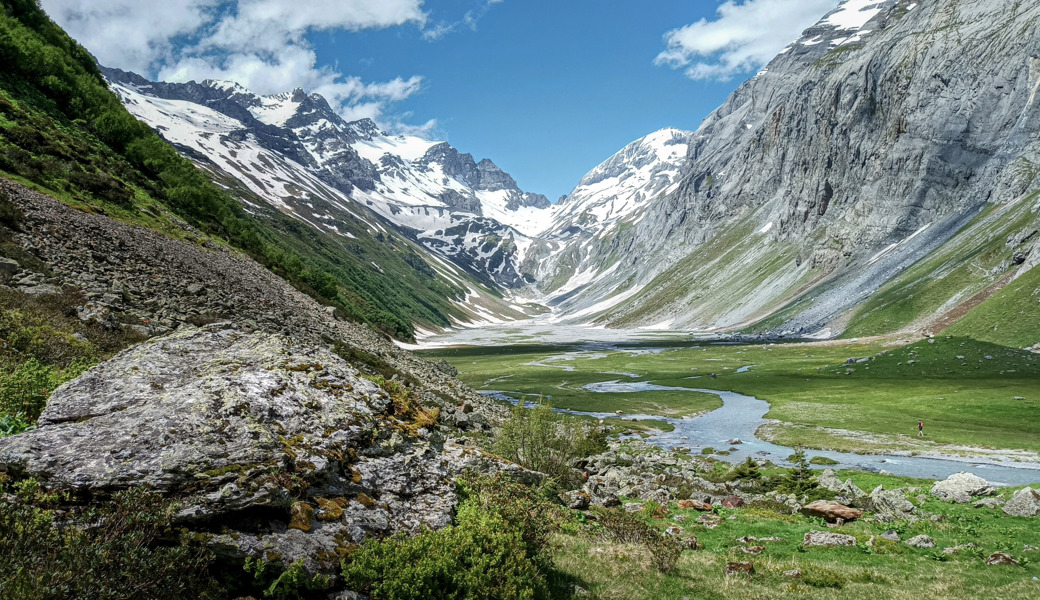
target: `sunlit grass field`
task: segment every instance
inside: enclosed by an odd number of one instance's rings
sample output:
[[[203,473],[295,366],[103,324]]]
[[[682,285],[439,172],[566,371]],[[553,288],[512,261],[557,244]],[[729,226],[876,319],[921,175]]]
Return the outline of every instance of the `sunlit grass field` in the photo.
[[[643,381],[665,386],[728,390],[758,397],[772,404],[766,417],[799,427],[781,428],[784,444],[811,447],[836,447],[835,435],[817,428],[849,430],[884,436],[915,436],[918,419],[925,422],[926,441],[942,444],[1040,451],[1040,355],[973,339],[942,336],[906,344],[879,341],[737,345],[703,343],[620,346],[604,350],[570,346],[525,346],[443,349],[422,353],[429,358],[445,358],[460,370],[459,378],[476,389],[505,391],[545,396],[555,407],[589,411],[637,413],[668,416],[693,414],[720,406],[716,396],[693,392],[665,391],[602,394],[588,391],[581,386],[602,381]],[[869,452],[871,444],[861,442],[846,448]]]

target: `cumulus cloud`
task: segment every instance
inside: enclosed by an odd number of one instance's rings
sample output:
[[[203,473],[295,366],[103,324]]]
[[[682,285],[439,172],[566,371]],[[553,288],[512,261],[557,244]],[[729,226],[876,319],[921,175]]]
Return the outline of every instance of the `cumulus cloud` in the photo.
[[[667,48],[656,57],[655,64],[684,69],[687,76],[696,80],[706,79],[727,80],[738,74],[753,72],[761,68],[804,30],[837,6],[839,0],[727,0],[718,7],[717,18],[711,21],[705,19],[669,32],[664,37]]]
[[[429,17],[421,0],[166,0],[160,3],[136,0],[42,0],[42,5],[49,15],[106,65],[122,68],[167,81],[218,79],[234,81],[262,95],[300,88],[323,95],[345,118],[372,118],[388,129],[414,132],[431,131],[437,123],[431,122],[417,126],[404,124],[402,115],[388,114],[388,107],[417,93],[423,85],[421,76],[401,77],[382,82],[367,82],[320,63],[306,35],[320,31],[355,31],[412,24],[425,31]],[[491,0],[487,6],[503,1]]]

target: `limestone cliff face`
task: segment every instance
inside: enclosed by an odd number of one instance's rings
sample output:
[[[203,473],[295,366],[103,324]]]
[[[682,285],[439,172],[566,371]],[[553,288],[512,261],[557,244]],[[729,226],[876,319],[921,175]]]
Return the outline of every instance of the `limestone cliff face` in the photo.
[[[805,334],[828,326],[901,271],[947,242],[989,204],[1015,203],[1034,188],[1040,149],[1040,5],[1009,0],[971,1],[848,0],[781,53],[760,74],[743,85],[693,133],[682,181],[676,192],[656,201],[630,230],[601,242],[589,260],[624,257],[608,279],[591,284],[571,303],[578,308],[617,293],[617,282],[627,280],[628,300],[601,314],[601,321],[613,324],[667,324],[675,327],[708,328],[740,325],[765,317],[791,300],[811,298],[813,305],[789,312],[775,330]]]

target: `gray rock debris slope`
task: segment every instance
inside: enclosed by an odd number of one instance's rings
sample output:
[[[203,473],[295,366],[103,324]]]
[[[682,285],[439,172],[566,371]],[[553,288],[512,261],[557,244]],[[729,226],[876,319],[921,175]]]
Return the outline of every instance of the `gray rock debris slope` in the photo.
[[[602,300],[621,281],[629,280],[637,293],[602,317],[601,323],[620,325],[665,323],[686,328],[732,327],[761,319],[795,298],[816,298],[796,311],[776,330],[796,334],[817,332],[905,268],[943,244],[989,203],[1014,203],[1032,188],[1040,159],[1040,4],[1013,0],[973,1],[848,0],[775,58],[762,73],[742,85],[694,134],[679,190],[654,203],[631,229],[604,241],[588,255],[593,263],[615,256],[624,257],[608,283],[589,286],[585,306]]]
[[[218,324],[199,329],[188,327],[128,350],[55,391],[35,430],[0,440],[0,462],[9,473],[42,478],[47,484],[94,498],[130,486],[146,485],[182,502],[178,521],[198,532],[211,532],[210,541],[222,553],[240,557],[250,555],[288,563],[302,558],[310,571],[335,571],[340,551],[370,535],[441,527],[449,523],[456,501],[453,478],[468,466],[487,472],[519,469],[444,438],[436,410],[408,408],[396,391],[397,400],[329,350],[293,342],[284,336],[241,331]]]
[[[25,215],[13,241],[35,260],[13,267],[17,277],[7,283],[22,291],[37,290],[42,285],[76,299],[79,319],[97,321],[109,328],[133,329],[146,336],[165,334],[185,325],[229,320],[244,329],[283,334],[313,345],[338,342],[358,358],[355,364],[370,373],[391,370],[422,384],[422,393],[428,401],[442,401],[450,411],[454,405],[469,402],[491,422],[506,412],[425,360],[401,349],[370,328],[336,318],[324,307],[254,261],[224,247],[203,241],[186,225],[182,242],[145,228],[121,223],[104,216],[82,212],[17,184],[0,179],[0,186]]]

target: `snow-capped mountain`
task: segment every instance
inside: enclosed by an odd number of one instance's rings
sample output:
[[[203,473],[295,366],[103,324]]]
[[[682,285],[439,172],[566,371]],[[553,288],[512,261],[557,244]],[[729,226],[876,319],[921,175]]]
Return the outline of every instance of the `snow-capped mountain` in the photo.
[[[682,165],[686,159],[691,132],[666,127],[629,144],[620,151],[585,175],[574,190],[559,202],[552,218],[552,224],[546,235],[550,237],[561,234],[574,227],[593,235],[606,232],[619,223],[633,218],[649,201],[675,190]]]
[[[690,148],[674,191],[649,201],[629,227],[616,227],[613,235],[595,238],[559,264],[569,267],[558,306],[564,316],[599,325],[711,331],[757,327],[770,335],[835,336],[861,317],[870,317],[851,331],[866,334],[903,327],[923,329],[967,308],[974,296],[1013,277],[1018,264],[1031,265],[1030,237],[1036,229],[1035,205],[1040,159],[1040,60],[1037,56],[1040,5],[1012,0],[924,2],[909,0],[844,0],[734,92],[690,137]]]
[[[409,136],[390,136],[369,120],[345,122],[320,95],[299,91],[261,97],[234,83],[218,81],[178,84],[151,82],[134,74],[105,68],[105,75],[130,112],[160,132],[167,140],[232,177],[272,205],[315,227],[337,232],[337,215],[358,213],[358,205],[369,208],[432,251],[491,284],[511,289],[526,285],[520,266],[534,235],[547,227],[552,205],[545,196],[521,191],[514,179],[487,159],[477,161],[447,144]]]
[[[539,293],[537,300],[553,306],[562,314],[576,308],[583,314],[584,307],[575,305],[571,299],[587,296],[591,289],[606,286],[596,297],[619,295],[627,289],[627,282],[615,280],[617,256],[598,254],[599,250],[610,245],[616,234],[641,220],[644,211],[660,198],[676,190],[689,147],[690,132],[667,127],[635,140],[585,175],[574,190],[555,205],[550,224],[535,247],[529,251],[524,269],[534,275]]]

